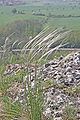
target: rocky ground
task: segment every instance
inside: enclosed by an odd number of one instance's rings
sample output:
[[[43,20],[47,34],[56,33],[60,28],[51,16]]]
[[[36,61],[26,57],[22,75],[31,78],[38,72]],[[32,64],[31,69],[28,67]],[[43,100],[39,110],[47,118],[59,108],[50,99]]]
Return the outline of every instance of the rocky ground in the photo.
[[[52,81],[53,85],[47,88],[48,89],[44,88],[46,90],[43,92],[44,96],[44,107],[43,114],[48,118],[54,118],[54,120],[68,120],[69,115],[69,114],[71,114],[74,119],[70,118],[69,119],[70,120],[80,120],[80,53],[78,52],[76,53],[72,53],[65,57],[61,56],[59,59],[55,60],[53,60],[49,62],[41,67],[37,69],[37,76],[41,78],[43,82],[50,81]],[[14,101],[18,101],[22,104],[26,103],[25,102],[25,97],[24,92],[25,94],[24,82],[28,80],[26,79],[30,77],[25,76],[23,82],[21,83],[17,83],[19,82],[14,83],[7,91],[7,95]],[[17,71],[23,68],[25,68],[20,65],[16,64],[17,65],[12,65],[8,66],[4,74],[5,75],[10,75],[14,73],[15,74],[16,72],[14,71]],[[31,87],[34,88],[34,79],[35,77],[34,66],[32,66],[30,67],[31,73],[30,72],[31,76],[30,79],[31,83]],[[26,83],[26,90],[28,90],[27,85]],[[70,111],[70,113],[69,113],[68,111]]]

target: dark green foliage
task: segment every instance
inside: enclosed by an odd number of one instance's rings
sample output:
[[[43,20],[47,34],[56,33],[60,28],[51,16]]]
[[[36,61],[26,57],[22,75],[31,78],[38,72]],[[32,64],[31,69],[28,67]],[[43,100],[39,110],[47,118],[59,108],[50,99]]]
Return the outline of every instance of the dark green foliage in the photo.
[[[15,14],[17,13],[17,11],[15,7],[13,10],[12,8],[12,13]]]
[[[19,118],[17,117],[21,116],[22,112],[22,108],[19,102],[13,102],[6,96],[1,99],[3,99],[4,107],[4,113],[5,111],[4,118],[6,120],[10,120],[15,118]]]

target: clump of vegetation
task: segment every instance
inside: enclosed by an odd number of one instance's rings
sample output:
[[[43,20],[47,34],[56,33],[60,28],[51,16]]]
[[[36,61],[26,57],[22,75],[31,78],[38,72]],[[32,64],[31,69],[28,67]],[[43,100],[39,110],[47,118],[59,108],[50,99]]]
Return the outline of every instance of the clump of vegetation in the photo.
[[[64,88],[64,92],[72,96],[77,96],[78,95],[80,91],[80,87],[79,86],[75,86],[75,87]]]
[[[19,73],[15,75],[9,76],[2,76],[1,74],[1,81],[0,88],[4,94],[11,85],[14,81],[22,82],[25,75],[30,75],[30,72],[28,70],[28,65],[32,63],[35,63],[35,66],[38,64],[39,66],[43,64],[42,60],[43,61],[45,57],[46,62],[47,60],[52,53],[60,47],[63,45],[61,44],[53,49],[49,49],[51,48],[49,47],[57,41],[61,39],[63,40],[64,38],[68,33],[69,32],[61,28],[54,31],[46,28],[37,35],[37,36],[26,43],[21,52],[21,57],[26,59],[23,59],[27,65],[27,69],[26,73],[25,71]],[[43,87],[41,81],[42,78],[38,79],[37,75],[37,71],[36,66],[35,68],[35,84],[33,89],[31,88],[31,84],[28,78],[28,94],[26,94],[26,87],[25,89],[26,105],[25,105],[27,113],[29,114],[29,120],[41,120],[43,117],[42,113],[43,107]],[[16,106],[17,103],[10,102],[12,101],[8,99],[10,98],[5,98],[4,101],[6,109],[4,109],[5,113],[4,117],[5,116],[6,116],[5,120],[10,119],[10,120],[14,118],[20,117],[21,113],[22,111],[23,113],[23,108],[22,110],[18,103],[18,107],[16,108],[17,104]],[[10,43],[9,37],[7,37],[7,41],[6,39],[5,44],[4,50],[8,52],[3,53],[6,55],[10,54],[11,57],[12,55],[11,51],[7,51],[8,47],[7,47],[6,43],[6,40],[11,49],[12,45],[10,46],[9,41]],[[12,57],[11,61],[9,61],[10,63],[14,61]],[[52,85],[52,83],[48,83],[48,85]],[[28,49],[30,50],[26,52],[26,49]],[[5,56],[4,55],[3,59],[4,57],[4,61],[5,60]],[[8,112],[7,111],[6,113],[7,109],[9,109]],[[5,99],[7,99],[7,103],[6,101]],[[3,71],[2,69],[1,71]],[[26,86],[26,83],[25,84]]]
[[[67,105],[64,112],[63,119],[66,120],[76,120],[76,112],[77,112],[74,106]]]
[[[13,10],[12,8],[12,13],[15,14],[17,13],[17,11],[15,7]]]
[[[16,118],[17,118],[22,115],[22,108],[19,102],[14,102],[14,103],[6,96],[2,98],[4,103],[4,112],[2,118],[5,120],[10,120]]]
[[[26,96],[27,98],[27,106],[28,108],[27,109],[30,115],[30,120],[41,120],[42,118],[43,103],[43,95],[42,91],[43,87],[42,89],[42,83],[41,82],[42,80],[37,78],[37,70],[35,67],[35,76],[34,80],[35,78],[34,88],[31,88],[31,83],[29,79],[28,80],[27,85],[28,83],[28,96]]]

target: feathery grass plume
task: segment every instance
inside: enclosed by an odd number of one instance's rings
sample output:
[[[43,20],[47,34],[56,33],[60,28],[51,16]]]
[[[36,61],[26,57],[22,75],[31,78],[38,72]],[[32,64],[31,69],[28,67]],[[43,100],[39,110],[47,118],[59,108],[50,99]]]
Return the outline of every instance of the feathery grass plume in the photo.
[[[11,46],[11,42],[10,38],[15,34],[15,32],[11,34],[7,37],[6,37],[4,45],[2,46],[3,48],[4,53],[3,51],[3,57],[6,55],[7,57],[6,53],[7,55],[10,51]]]
[[[57,33],[56,34],[56,29],[55,31],[51,31],[53,32],[49,31],[51,32],[46,35],[48,36],[44,36],[37,41],[35,41],[29,53],[30,55],[36,47],[36,49],[39,47],[41,47],[41,50],[44,44],[45,46],[47,45],[43,43],[47,42],[48,44],[48,41],[52,39]],[[37,51],[38,51],[38,50],[37,49]],[[34,54],[34,53],[33,52],[33,54]]]
[[[59,29],[57,29],[53,31],[53,30],[48,29],[48,30],[46,29],[42,31],[39,35],[31,40],[24,46],[22,52],[24,49],[24,54],[28,54],[27,55],[27,60],[28,64],[33,62],[35,60],[36,63],[38,60],[38,65],[42,60],[44,58],[48,59],[46,58],[53,53],[53,51],[57,50],[58,48],[63,46],[63,41],[61,43],[61,44],[54,48],[50,49],[51,45],[55,43],[57,41],[62,40],[65,38],[65,37],[68,33],[68,31],[61,28]],[[35,89],[31,88],[31,76],[32,78],[30,71],[29,73],[29,68],[27,71],[27,76],[28,92],[28,97],[26,96],[28,103],[28,112],[29,110],[31,120],[41,120],[42,116],[43,100],[42,101],[43,97],[43,92],[42,94],[43,89],[41,81],[42,81],[42,79],[41,77],[39,81],[38,79],[40,78],[37,77],[37,71],[36,66],[35,64],[34,83],[34,88]],[[28,49],[27,53],[26,52],[25,53],[26,49]],[[39,75],[41,74],[39,72],[38,75],[43,76],[41,75]],[[30,67],[28,66],[27,66],[28,68]]]
[[[17,47],[21,45],[24,41],[20,41],[17,46]]]
[[[50,49],[51,45],[55,43],[56,41],[57,40],[58,42],[58,39],[52,40],[54,39],[50,40],[52,41],[47,42],[47,44],[43,44],[45,45],[40,47],[42,48],[38,48],[34,53],[33,51],[33,57],[29,60],[31,61],[38,53],[39,55],[39,52],[43,51],[44,52],[43,57],[41,55],[41,59],[37,60],[39,61],[47,55],[48,55],[47,57],[50,57],[48,56],[52,53],[54,52],[52,51],[56,51],[61,47],[65,46],[65,45],[69,43],[63,44],[62,45],[63,41],[62,42],[60,45],[54,48]],[[46,49],[46,54],[45,52]],[[52,52],[50,52],[51,50]],[[50,51],[49,52],[49,50],[50,50]],[[48,54],[48,53],[49,53],[49,54]]]
[[[11,48],[13,49],[14,48],[16,44],[18,44],[19,41],[17,40],[14,42],[13,43]]]
[[[33,43],[37,38],[37,40],[44,34],[45,34],[46,31],[50,29],[48,28],[46,28],[42,30],[35,38],[31,39],[32,40],[27,43],[26,44],[23,48],[23,49],[27,47]]]
[[[7,46],[10,42],[10,39],[9,38],[13,36],[15,33],[15,32],[11,34],[7,37],[6,36],[5,42],[3,46],[4,50],[5,50]]]
[[[41,59],[45,57],[46,57],[46,55],[50,56],[47,54],[52,54],[54,50],[56,50],[60,47],[62,47],[62,44],[61,44],[58,46],[54,48],[50,49],[51,46],[55,44],[55,43],[59,41],[60,43],[60,41],[64,41],[65,37],[69,34],[70,31],[66,30],[62,28],[57,29],[53,30],[49,28],[45,28],[44,30],[40,32],[37,36],[28,42],[27,43],[23,48],[22,51],[24,51],[23,54],[25,55],[26,54],[26,50],[28,50],[27,53],[27,61],[29,62],[33,62],[36,58],[36,61],[39,60],[39,63]],[[64,42],[63,43],[64,45]]]

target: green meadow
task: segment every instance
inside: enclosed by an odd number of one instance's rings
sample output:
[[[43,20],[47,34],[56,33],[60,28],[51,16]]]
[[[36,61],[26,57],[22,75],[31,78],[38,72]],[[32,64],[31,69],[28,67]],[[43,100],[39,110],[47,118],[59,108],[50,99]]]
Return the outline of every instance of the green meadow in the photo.
[[[21,5],[19,6],[0,6],[0,27],[6,26],[5,25],[15,21],[18,20],[35,19],[39,19],[37,20],[43,19],[47,19],[47,25],[50,25],[54,27],[54,28],[57,27],[62,27],[62,26],[75,30],[79,30],[80,28],[80,17],[76,17],[77,16],[80,16],[80,6],[52,6],[54,5],[50,6],[49,5],[41,6],[30,6],[24,5],[26,6]],[[57,16],[57,15],[70,16],[70,15],[75,16],[75,17],[61,18],[58,17],[59,18],[51,17],[50,14],[52,15],[56,15]],[[16,8],[18,12],[19,11],[24,11],[24,14],[13,14],[12,11],[13,8]],[[44,14],[46,15],[44,16],[34,15],[32,14],[33,12],[37,14],[39,13]]]

